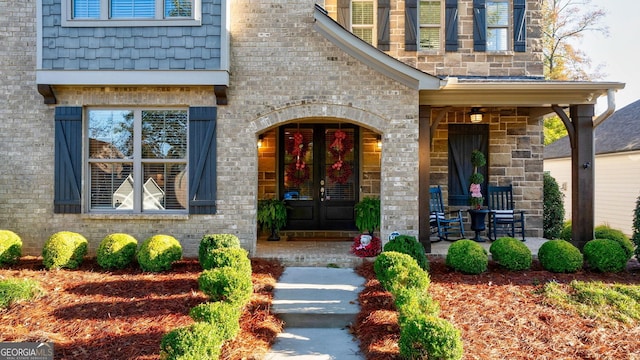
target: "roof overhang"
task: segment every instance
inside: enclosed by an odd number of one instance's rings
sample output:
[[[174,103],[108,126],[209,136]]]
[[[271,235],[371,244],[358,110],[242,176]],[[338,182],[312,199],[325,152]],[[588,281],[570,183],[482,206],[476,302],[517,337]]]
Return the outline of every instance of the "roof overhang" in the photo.
[[[566,106],[584,104],[595,104],[600,96],[606,96],[609,91],[616,91],[624,88],[625,83],[611,82],[545,81],[511,81],[489,80],[459,81],[455,78],[448,78],[446,85],[437,91],[425,90],[420,90],[420,104],[434,106],[467,106],[480,107],[503,106],[538,107],[549,107],[553,105]]]
[[[315,21],[314,28],[327,39],[348,54],[382,74],[399,82],[413,89],[420,90],[439,90],[446,82],[437,77],[421,71],[402,62],[386,54],[367,43],[348,31],[330,17],[322,7],[315,5],[314,17]]]

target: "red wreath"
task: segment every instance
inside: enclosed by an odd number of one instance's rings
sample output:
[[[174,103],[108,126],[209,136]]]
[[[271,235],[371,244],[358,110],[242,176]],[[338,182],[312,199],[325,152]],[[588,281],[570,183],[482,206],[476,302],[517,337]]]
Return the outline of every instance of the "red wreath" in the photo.
[[[327,169],[328,177],[333,183],[344,184],[347,182],[352,172],[351,166],[343,160],[344,155],[353,149],[353,142],[350,140],[345,132],[341,130],[337,130],[334,134],[334,140],[329,147],[329,150],[335,162]]]
[[[362,235],[359,235],[354,238],[354,241],[351,247],[351,253],[357,256],[362,257],[372,257],[376,256],[381,253],[382,248],[382,244],[380,238],[372,236],[370,243],[367,245],[362,245],[360,240]]]
[[[295,187],[299,186],[310,178],[310,170],[304,160],[307,152],[309,144],[305,142],[303,134],[298,131],[287,141],[287,152],[293,156],[295,160],[288,165],[286,169],[286,177],[293,185]]]

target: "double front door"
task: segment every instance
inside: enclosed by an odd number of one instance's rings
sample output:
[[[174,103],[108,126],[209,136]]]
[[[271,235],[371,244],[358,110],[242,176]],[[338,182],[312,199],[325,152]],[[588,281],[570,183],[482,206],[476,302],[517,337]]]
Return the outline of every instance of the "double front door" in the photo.
[[[287,230],[354,230],[355,226],[353,209],[358,197],[359,179],[358,149],[359,139],[357,127],[334,124],[307,124],[280,127],[280,155],[279,164],[281,197],[286,201],[288,208]]]

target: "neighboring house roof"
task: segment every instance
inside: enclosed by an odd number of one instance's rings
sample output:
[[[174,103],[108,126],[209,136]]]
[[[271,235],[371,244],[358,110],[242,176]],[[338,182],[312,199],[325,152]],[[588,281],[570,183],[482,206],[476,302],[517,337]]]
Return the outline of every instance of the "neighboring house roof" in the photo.
[[[596,154],[604,154],[640,150],[640,100],[637,101],[618,110],[608,119],[595,129],[594,138],[595,150]],[[568,136],[566,136],[544,147],[544,159],[562,158],[571,156],[571,150]]]

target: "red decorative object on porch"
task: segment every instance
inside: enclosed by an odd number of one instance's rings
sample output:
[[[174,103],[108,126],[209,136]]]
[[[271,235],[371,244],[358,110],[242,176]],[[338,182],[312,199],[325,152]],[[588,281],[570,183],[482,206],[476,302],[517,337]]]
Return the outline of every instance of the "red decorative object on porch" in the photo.
[[[353,142],[350,140],[345,132],[341,130],[337,130],[334,134],[334,140],[329,147],[329,150],[335,162],[327,169],[328,177],[333,183],[344,184],[347,182],[352,172],[351,166],[343,160],[345,154],[353,149]]]
[[[306,142],[302,133],[296,132],[293,137],[287,140],[287,152],[295,157],[295,162],[291,162],[286,169],[286,174],[287,178],[292,184],[295,187],[299,186],[310,178],[310,170],[304,160],[307,152],[309,144]]]
[[[373,257],[378,255],[382,250],[382,244],[380,238],[374,236],[362,234],[355,237],[351,249],[351,253],[359,257]]]

